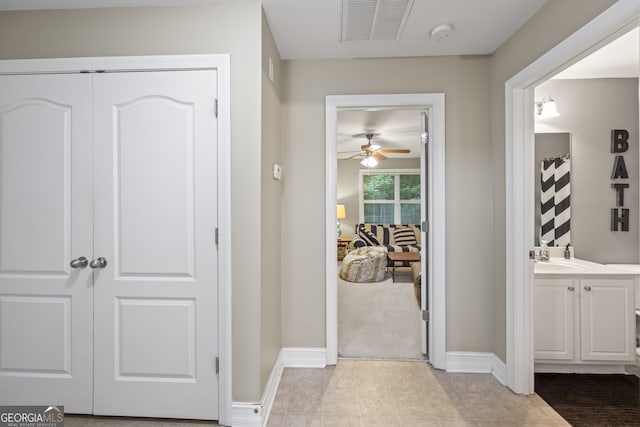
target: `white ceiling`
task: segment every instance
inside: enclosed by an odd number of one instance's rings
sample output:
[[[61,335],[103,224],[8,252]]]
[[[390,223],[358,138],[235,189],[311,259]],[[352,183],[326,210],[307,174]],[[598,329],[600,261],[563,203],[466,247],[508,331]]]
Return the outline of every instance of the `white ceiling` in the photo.
[[[379,145],[384,149],[409,149],[411,153],[403,154],[384,154],[390,158],[413,158],[420,157],[420,125],[421,121],[420,114],[422,110],[418,109],[369,109],[365,110],[339,110],[337,120],[337,143],[338,159],[344,159],[360,152],[361,146],[368,143],[365,133],[376,133],[371,143]],[[354,162],[362,160],[359,156]]]
[[[555,79],[575,79],[598,78],[638,78],[640,74],[640,29],[637,27],[625,34],[553,77]]]
[[[342,7],[342,0],[264,0],[264,8],[281,55],[285,59],[388,57],[478,54],[491,54],[547,2],[544,0],[484,0],[480,1],[458,0],[416,0],[413,4],[400,40],[389,42],[364,42],[340,43]],[[445,23],[453,25],[453,32],[445,41],[437,42],[428,36],[435,26]]]
[[[264,10],[270,25],[282,59],[314,59],[345,58],[491,54],[523,24],[545,4],[547,0],[415,0],[408,16],[404,30],[398,41],[384,42],[363,42],[341,43],[342,0],[262,0]],[[0,10],[20,10],[86,8],[136,6],[157,6],[217,3],[228,2],[249,2],[258,0],[0,0]],[[430,39],[429,34],[435,26],[444,23],[452,24],[454,30],[449,37],[440,42]]]

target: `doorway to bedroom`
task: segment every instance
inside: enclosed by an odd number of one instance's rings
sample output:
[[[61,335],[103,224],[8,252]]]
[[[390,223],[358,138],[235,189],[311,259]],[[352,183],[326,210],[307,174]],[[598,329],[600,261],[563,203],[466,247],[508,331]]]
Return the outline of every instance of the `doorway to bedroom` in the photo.
[[[405,95],[376,95],[328,96],[326,105],[327,213],[327,364],[335,364],[338,358],[395,359],[428,360],[436,367],[444,366],[444,94],[409,94]]]
[[[338,299],[338,357],[346,358],[425,360],[429,355],[423,353],[421,344],[422,322],[421,256],[422,238],[421,225],[426,205],[422,203],[422,156],[427,113],[419,108],[403,109],[399,108],[351,109],[338,109],[337,132],[337,222],[338,275],[337,279]],[[396,255],[406,259],[401,261],[392,261]]]

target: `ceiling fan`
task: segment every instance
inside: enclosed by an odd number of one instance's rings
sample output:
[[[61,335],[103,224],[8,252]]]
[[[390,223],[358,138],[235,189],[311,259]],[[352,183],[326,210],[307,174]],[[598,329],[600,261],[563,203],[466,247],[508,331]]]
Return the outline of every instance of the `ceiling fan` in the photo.
[[[368,142],[360,147],[362,149],[355,154],[345,159],[352,159],[358,157],[362,157],[364,158],[363,162],[371,163],[371,161],[366,162],[369,159],[375,159],[381,161],[388,159],[389,158],[383,154],[403,154],[410,153],[410,149],[385,149],[380,146],[376,144],[372,144],[372,139],[379,134],[373,133],[367,133],[363,135],[367,138]],[[360,134],[355,136],[361,136]]]

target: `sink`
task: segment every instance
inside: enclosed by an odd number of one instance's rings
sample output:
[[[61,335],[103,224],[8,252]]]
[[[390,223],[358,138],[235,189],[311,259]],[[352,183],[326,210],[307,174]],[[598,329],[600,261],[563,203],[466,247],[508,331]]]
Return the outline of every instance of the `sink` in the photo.
[[[607,276],[632,275],[634,273],[627,270],[584,260],[575,258],[568,259],[557,257],[551,257],[549,261],[536,261],[534,264],[534,274],[538,276],[551,275],[582,276],[591,276],[595,275],[600,276]],[[640,274],[640,272],[634,274]]]
[[[539,261],[534,264],[534,271],[537,273],[557,273],[580,272],[589,270],[585,266],[575,262],[556,259],[553,258],[548,261]]]

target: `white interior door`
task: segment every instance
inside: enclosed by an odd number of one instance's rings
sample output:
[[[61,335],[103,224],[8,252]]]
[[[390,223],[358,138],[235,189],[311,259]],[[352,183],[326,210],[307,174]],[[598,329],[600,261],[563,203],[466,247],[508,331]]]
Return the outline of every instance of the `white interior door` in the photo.
[[[33,76],[0,76],[0,402],[5,405],[44,404],[63,404],[67,412],[90,413],[92,408],[93,299],[92,270],[79,262],[76,269],[70,266],[71,259],[91,256],[93,248],[91,153],[91,81],[88,75],[37,75]]]
[[[428,122],[429,118],[426,111],[421,113],[421,147],[422,151],[421,158],[421,198],[422,202],[421,217],[421,230],[422,234],[421,243],[421,307],[422,313],[421,336],[421,352],[429,357],[430,322],[431,322],[429,275],[430,273],[430,257],[431,251],[429,227],[429,213],[430,209],[429,196],[429,187],[430,183],[429,176],[430,171],[429,164],[429,129]]]
[[[95,385],[94,414],[207,419],[218,419],[218,383],[215,358],[218,354],[217,281],[217,252],[215,240],[217,221],[217,122],[215,118],[216,70],[200,71],[112,73],[97,75],[94,81],[95,201],[95,259],[102,257],[107,261],[104,267],[95,264]]]

